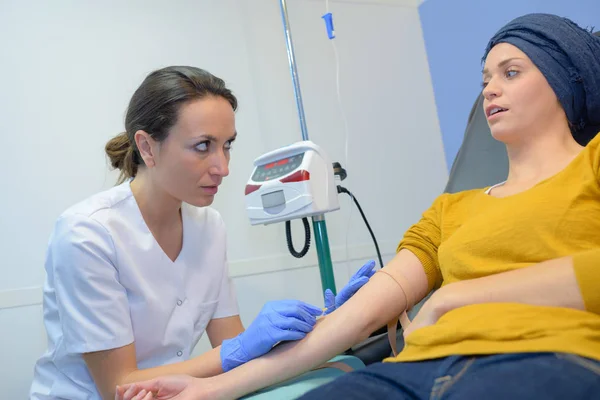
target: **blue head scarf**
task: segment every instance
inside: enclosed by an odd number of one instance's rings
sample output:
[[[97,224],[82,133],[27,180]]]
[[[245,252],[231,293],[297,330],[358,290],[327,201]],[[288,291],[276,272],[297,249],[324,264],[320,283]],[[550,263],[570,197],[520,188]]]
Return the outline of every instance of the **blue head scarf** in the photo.
[[[505,42],[515,46],[525,53],[543,74],[559,100],[567,116],[574,137],[580,144],[585,145],[600,131],[600,38],[580,27],[569,19],[547,14],[530,14],[516,18],[507,24],[494,35],[487,45],[483,59],[485,60],[490,50],[497,44]]]

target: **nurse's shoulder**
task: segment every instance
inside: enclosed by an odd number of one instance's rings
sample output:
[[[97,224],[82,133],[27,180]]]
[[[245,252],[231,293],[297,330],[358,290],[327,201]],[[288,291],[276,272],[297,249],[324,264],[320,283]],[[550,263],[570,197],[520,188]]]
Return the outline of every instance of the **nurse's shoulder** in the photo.
[[[107,253],[114,253],[112,241],[108,226],[111,219],[123,219],[124,214],[122,208],[128,200],[132,200],[132,195],[127,182],[120,185],[95,194],[73,205],[67,209],[57,218],[49,243],[49,252],[60,250],[67,251],[72,245],[85,246],[86,243],[104,247]]]

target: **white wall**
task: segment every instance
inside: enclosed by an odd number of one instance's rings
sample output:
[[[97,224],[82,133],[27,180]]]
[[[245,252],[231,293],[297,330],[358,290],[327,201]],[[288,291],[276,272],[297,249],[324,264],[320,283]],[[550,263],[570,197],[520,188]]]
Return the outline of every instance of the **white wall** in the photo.
[[[122,129],[125,105],[147,72],[167,65],[184,64],[198,65],[225,79],[241,101],[237,121],[239,134],[231,164],[231,172],[215,203],[229,227],[229,255],[244,322],[249,323],[268,299],[297,298],[321,305],[321,290],[314,247],[308,257],[298,261],[287,254],[283,224],[266,227],[251,227],[244,214],[243,191],[254,158],[264,152],[301,139],[277,0],[181,0],[174,2],[143,0],[88,2],[69,0],[6,0],[0,3],[0,133],[3,147],[0,168],[3,172],[0,226],[0,382],[3,398],[25,398],[31,380],[32,366],[45,347],[40,288],[44,279],[43,261],[47,240],[56,217],[68,206],[113,184],[117,174],[108,171],[103,151],[104,142]],[[347,164],[350,177],[343,183],[359,198],[388,261],[401,235],[443,188],[447,175],[416,1],[329,1],[336,28],[342,102],[349,124],[349,160],[344,160],[344,128],[336,98],[334,56],[321,19],[326,2],[314,0],[287,0],[310,137],[325,148],[333,159]],[[352,211],[350,230],[347,236],[350,202],[342,197],[342,210],[326,216],[338,287],[366,260],[375,257],[373,246],[357,211]],[[208,349],[208,342],[203,338],[196,352]],[[346,264],[346,237],[351,261]],[[300,240],[300,223],[293,229]]]

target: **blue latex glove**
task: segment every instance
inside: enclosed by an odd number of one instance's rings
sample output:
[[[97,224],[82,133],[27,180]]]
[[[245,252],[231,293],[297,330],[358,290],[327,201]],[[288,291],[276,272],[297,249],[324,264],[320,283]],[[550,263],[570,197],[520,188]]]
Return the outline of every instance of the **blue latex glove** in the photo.
[[[375,261],[370,261],[361,267],[350,279],[348,284],[339,292],[337,296],[334,296],[333,292],[328,288],[325,292],[325,316],[338,308],[354,295],[362,286],[368,282],[375,272],[373,269],[375,266]]]
[[[220,353],[223,371],[228,371],[270,351],[274,345],[280,342],[299,340],[312,330],[316,322],[316,317],[322,315],[322,309],[300,301],[293,300],[272,301],[265,305],[257,317],[246,330],[236,337],[222,342]]]

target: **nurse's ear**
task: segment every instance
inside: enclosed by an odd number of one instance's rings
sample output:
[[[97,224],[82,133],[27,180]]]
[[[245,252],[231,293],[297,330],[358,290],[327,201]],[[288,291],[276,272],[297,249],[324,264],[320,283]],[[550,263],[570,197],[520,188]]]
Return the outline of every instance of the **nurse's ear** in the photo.
[[[155,166],[155,161],[157,146],[158,143],[146,132],[143,130],[137,130],[134,136],[135,141],[141,157],[143,160],[146,166],[150,168]]]

